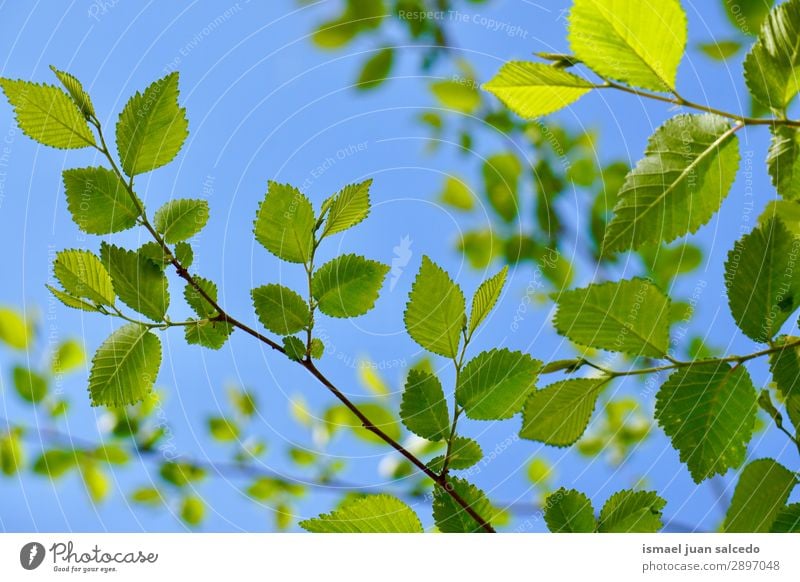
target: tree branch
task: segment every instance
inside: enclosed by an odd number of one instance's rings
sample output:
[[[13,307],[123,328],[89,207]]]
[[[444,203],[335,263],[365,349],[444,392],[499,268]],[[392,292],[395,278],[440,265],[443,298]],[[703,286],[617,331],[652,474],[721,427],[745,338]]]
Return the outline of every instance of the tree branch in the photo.
[[[113,170],[126,186],[126,191],[138,208],[142,225],[146,228],[175,269],[178,275],[183,279],[209,303],[217,312],[216,320],[224,321],[250,335],[275,350],[285,354],[284,348],[274,341],[229,315],[197,282],[181,263],[161,236],[149,222],[144,208],[133,190],[133,178],[127,181],[117,165],[106,144],[99,120],[93,118],[89,120],[97,129],[101,145],[96,147],[108,160]],[[458,494],[444,475],[437,475],[422,461],[374,424],[368,417],[317,368],[308,357],[298,362],[316,378],[362,422],[364,428],[377,436],[405,457],[415,466],[438,485],[476,521],[483,530],[489,533],[496,533],[488,520],[479,515],[462,496]]]

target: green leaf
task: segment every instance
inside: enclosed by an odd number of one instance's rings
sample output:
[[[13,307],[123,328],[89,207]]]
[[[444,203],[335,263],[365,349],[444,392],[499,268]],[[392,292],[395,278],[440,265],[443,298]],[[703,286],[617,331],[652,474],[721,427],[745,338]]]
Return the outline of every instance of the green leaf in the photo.
[[[0,85],[9,101],[14,108],[18,125],[24,134],[38,142],[51,147],[66,149],[77,149],[95,145],[95,139],[86,120],[67,94],[59,88],[50,85],[0,78]]]
[[[422,533],[423,529],[420,520],[411,508],[397,498],[384,494],[361,497],[349,502],[333,512],[321,515],[315,518],[302,521],[298,524],[307,531],[315,533]]]
[[[154,216],[154,226],[168,244],[172,244],[189,239],[202,230],[209,218],[209,207],[207,201],[198,199],[176,199],[168,202],[158,209]]]
[[[308,199],[297,189],[289,185],[270,181],[267,193],[258,210],[254,228],[255,237],[269,252],[288,262],[307,263],[310,259],[313,243],[313,234],[315,223],[314,211]]]
[[[449,109],[466,114],[470,114],[476,111],[480,104],[480,95],[474,82],[470,80],[459,81],[457,80],[443,80],[432,83],[430,87],[432,92],[436,98],[441,107]]]
[[[24,458],[21,440],[17,432],[12,431],[0,437],[0,471],[3,475],[10,476],[15,475],[24,465]]]
[[[470,438],[460,436],[456,436],[453,440],[448,465],[448,470],[464,470],[474,466],[483,459],[484,455],[480,445],[474,440]],[[437,473],[442,472],[444,460],[444,455],[440,455],[431,460],[428,464],[429,468]]]
[[[199,345],[211,349],[220,349],[225,343],[233,331],[233,326],[226,321],[209,321],[208,319],[218,315],[217,311],[192,285],[187,284],[184,289],[185,300],[195,313],[202,319],[185,328],[185,337],[188,344]],[[194,281],[216,302],[218,298],[217,286],[211,281],[200,277],[193,277]]]
[[[89,382],[89,389],[93,407],[101,405],[116,407],[133,404],[144,399],[151,391],[160,367],[161,359],[161,344],[159,338],[142,325],[130,323],[121,327],[105,340],[94,355]]]
[[[51,479],[56,479],[64,475],[77,466],[78,460],[76,451],[70,450],[65,450],[53,449],[44,452],[34,463],[33,467],[33,471],[40,475],[47,476]]]
[[[59,251],[53,264],[54,274],[67,294],[77,298],[87,299],[97,304],[110,306],[114,304],[115,296],[111,277],[99,258],[89,251],[71,249]]]
[[[741,473],[722,528],[723,532],[744,533],[765,533],[770,531],[778,516],[782,511],[792,490],[797,484],[797,476],[773,459],[759,459],[749,463]]]
[[[484,531],[480,524],[459,504],[437,484],[434,489],[433,512],[436,525],[442,533],[478,533]],[[494,511],[488,499],[482,491],[465,480],[457,478],[449,478],[448,481],[452,488],[478,515],[487,520],[493,515]]]
[[[74,339],[67,339],[60,343],[52,356],[50,369],[55,375],[64,374],[80,368],[84,365],[86,358],[82,343]]]
[[[480,270],[487,267],[501,250],[503,241],[498,238],[493,231],[487,230],[470,231],[464,232],[458,241],[458,248],[465,256],[472,268]]]
[[[800,237],[800,202],[784,200],[770,200],[766,205],[764,210],[758,219],[758,225],[766,224],[772,218],[779,218],[794,237]]]
[[[794,238],[779,219],[771,219],[739,240],[728,254],[725,266],[725,278],[730,309],[737,324],[746,335],[757,342],[766,343],[775,335],[800,304],[800,279],[793,268],[796,252],[794,245]]]
[[[800,133],[796,128],[771,126],[772,138],[767,159],[768,170],[774,185],[780,196],[786,200],[800,200]]]
[[[609,380],[601,378],[585,378],[559,381],[531,394],[524,406],[522,427],[520,437],[556,446],[569,446],[576,442],[584,433],[594,410],[600,390]]]
[[[655,492],[643,491],[624,490],[616,493],[608,499],[601,511],[598,522],[598,531],[605,533],[656,533],[663,527],[662,514],[666,501],[660,497]]]
[[[528,396],[534,388],[536,379],[541,366],[540,362],[521,352],[504,349],[494,349],[478,355],[468,363],[460,373],[456,391],[456,400],[464,409],[469,418],[481,420],[496,420],[509,418],[521,410]]]
[[[413,369],[409,371],[402,397],[400,416],[404,424],[409,430],[422,437],[432,441],[444,440],[449,435],[449,415],[444,393],[439,379],[435,375]]]
[[[495,77],[482,87],[496,96],[510,109],[523,118],[530,119],[550,114],[576,101],[595,86],[591,83],[562,69],[541,63],[514,61],[504,64]]]
[[[391,72],[394,54],[394,50],[390,47],[386,47],[379,50],[364,63],[356,83],[356,88],[360,90],[367,90],[375,88],[382,84]]]
[[[650,138],[644,157],[627,176],[618,196],[613,218],[606,230],[603,245],[604,254],[638,248],[649,243],[669,242],[688,233],[692,233],[707,222],[720,207],[734,180],[739,166],[738,142],[733,132],[738,126],[731,126],[726,119],[712,114],[692,115],[680,114],[667,121]]]
[[[354,254],[348,254],[336,258],[319,268],[314,274],[312,281],[312,292],[321,312],[330,316],[343,318],[360,316],[372,309],[378,296],[385,277],[389,270],[388,266]]]
[[[313,338],[311,342],[311,354],[310,354],[313,359],[320,359],[323,357],[325,345],[319,338]]]
[[[655,91],[669,91],[675,88],[677,70],[685,48],[687,36],[687,23],[685,15],[678,0],[660,0],[644,3],[634,0],[575,0],[570,14],[568,36],[570,45],[577,58],[598,74],[631,85]]]
[[[775,346],[781,348],[777,351],[773,352],[769,355],[770,368],[773,378],[778,389],[785,398],[796,396],[800,397],[800,352],[798,347],[794,346],[783,346],[787,341],[798,341],[797,337],[781,337],[776,340]]]
[[[544,518],[549,530],[554,533],[591,533],[595,531],[596,523],[594,512],[590,499],[577,490],[569,490],[562,488],[548,496],[545,505]]]
[[[508,270],[508,266],[504,266],[497,274],[483,282],[479,287],[473,297],[468,327],[468,336],[471,336],[473,333],[493,309],[504,287]]]
[[[17,365],[13,369],[12,375],[14,385],[17,392],[24,400],[33,403],[37,403],[46,397],[48,390],[48,379],[32,369]]]
[[[203,500],[196,496],[187,496],[182,500],[180,515],[183,521],[190,526],[194,527],[201,524],[205,516],[205,504]]]
[[[71,308],[84,311],[95,312],[99,311],[94,304],[72,296],[49,285],[45,285],[48,290],[64,305]]]
[[[79,80],[68,72],[61,71],[51,65],[50,68],[65,88],[75,104],[81,112],[87,119],[95,117],[95,112],[94,107],[88,94],[87,94]]]
[[[468,211],[473,209],[475,205],[475,197],[472,191],[464,181],[449,175],[446,179],[439,198],[442,202],[453,208],[460,210]]]
[[[485,191],[491,206],[505,222],[512,222],[519,212],[518,190],[520,177],[522,173],[522,166],[517,156],[509,152],[491,155],[484,163],[482,169]]]
[[[4,307],[0,307],[0,340],[8,346],[18,350],[26,350],[33,336],[33,330],[30,324],[15,310]]]
[[[156,487],[142,487],[133,491],[130,497],[133,502],[138,504],[156,507],[161,506],[164,502],[161,492]]]
[[[370,205],[369,190],[373,181],[370,179],[360,183],[347,185],[335,195],[331,201],[321,238],[344,231],[362,222],[369,215]]]
[[[208,419],[208,427],[211,437],[217,441],[226,442],[236,441],[239,437],[239,429],[235,422],[222,417],[213,417]]]
[[[188,344],[196,345],[200,345],[207,348],[217,350],[222,347],[233,332],[233,326],[227,322],[200,320],[185,327],[185,338]]]
[[[745,459],[746,447],[752,436],[757,407],[757,395],[747,370],[741,364],[734,367],[722,362],[712,362],[704,364],[700,363],[675,371],[662,386],[657,394],[655,416],[659,424],[670,438],[674,447],[680,452],[681,461],[686,463],[694,480],[698,483],[716,474],[724,474],[728,469],[738,467]]]
[[[735,2],[726,0],[722,0],[722,4],[730,22],[737,27],[744,33],[749,35],[753,35],[757,34],[775,1],[773,0],[748,0]]]
[[[84,168],[65,170],[63,176],[68,208],[74,221],[82,231],[92,234],[107,234],[125,230],[135,226],[139,211],[127,191],[125,185],[114,172],[101,167]]]
[[[461,289],[452,281],[447,273],[427,257],[423,256],[421,267],[414,281],[404,315],[404,320],[407,332],[422,347],[432,352],[452,359],[457,356],[462,330],[465,324],[465,300]]]
[[[106,498],[110,489],[110,483],[106,473],[95,463],[85,462],[81,464],[81,475],[87,492],[94,503],[98,503]]]
[[[705,55],[714,60],[719,61],[724,61],[736,55],[742,49],[742,44],[736,40],[721,40],[723,39],[709,42],[701,43],[697,46]]]
[[[800,35],[800,1],[790,0],[781,4],[770,12],[760,30],[757,40],[746,57],[744,63],[745,80],[753,98],[767,108],[783,111],[800,89],[797,70],[800,65],[800,44],[796,41]]]
[[[293,334],[308,327],[310,318],[309,309],[307,304],[300,295],[288,288],[278,284],[269,284],[253,289],[251,293],[256,313],[263,326],[275,333],[281,335]]]
[[[634,278],[627,280],[590,285],[585,288],[562,292],[553,296],[558,306],[554,319],[554,324],[558,333],[581,345],[617,352],[654,357],[663,357],[669,349],[669,300],[657,286],[647,279]]]
[[[800,533],[800,503],[793,503],[785,507],[779,512],[772,525],[770,531],[772,533]]]
[[[202,480],[205,476],[205,470],[201,467],[189,463],[181,462],[167,462],[161,465],[159,472],[161,478],[175,486],[180,487]]]
[[[287,356],[292,360],[297,361],[303,360],[306,354],[306,346],[302,340],[295,336],[287,336],[283,338],[283,346]]]
[[[118,152],[123,170],[129,176],[145,173],[165,165],[173,160],[180,150],[188,134],[188,123],[185,110],[179,106],[178,72],[173,72],[151,84],[143,93],[137,92],[127,103],[120,115],[116,128],[116,139]]]
[[[184,297],[187,303],[198,316],[203,317],[212,317],[218,314],[216,310],[195,287],[187,283],[184,289]],[[196,276],[192,278],[198,286],[212,299],[216,302],[218,299],[218,291],[215,283],[205,278]]]
[[[169,305],[168,281],[161,269],[146,257],[135,252],[102,242],[101,247],[101,256],[103,263],[112,279],[114,290],[121,301],[133,309],[155,321],[163,321]]]

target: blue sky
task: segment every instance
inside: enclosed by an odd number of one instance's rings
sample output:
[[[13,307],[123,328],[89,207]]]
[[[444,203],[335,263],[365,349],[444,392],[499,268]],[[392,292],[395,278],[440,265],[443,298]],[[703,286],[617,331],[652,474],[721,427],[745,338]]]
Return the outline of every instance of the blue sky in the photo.
[[[250,226],[269,179],[301,185],[315,205],[347,183],[373,177],[373,213],[364,224],[332,241],[321,259],[355,251],[390,264],[396,247],[408,236],[412,256],[391,291],[387,285],[375,311],[355,320],[324,320],[319,324],[335,343],[337,357],[329,356],[320,364],[328,375],[355,397],[369,398],[348,362],[362,356],[388,363],[387,379],[397,386],[404,367],[422,354],[403,331],[402,309],[423,253],[445,266],[470,295],[485,274],[473,271],[453,248],[459,231],[487,219],[463,219],[435,201],[443,177],[453,172],[477,182],[481,157],[512,146],[502,134],[487,135],[465,159],[454,144],[444,144],[435,156],[425,154],[426,129],[414,121],[418,113],[435,105],[426,85],[431,78],[449,78],[456,72],[444,62],[424,76],[417,69],[420,47],[402,47],[392,79],[378,91],[359,94],[350,87],[375,42],[357,41],[341,52],[323,53],[307,38],[314,26],[335,13],[339,2],[325,1],[302,7],[288,0],[264,2],[84,2],[64,4],[0,2],[1,76],[51,82],[50,63],[78,76],[89,91],[108,134],[128,96],[171,70],[180,71],[181,100],[190,118],[190,136],[175,163],[139,178],[137,189],[151,211],[172,197],[207,197],[212,210],[212,220],[195,241],[195,271],[216,281],[227,310],[255,326],[248,290],[269,281],[301,286],[302,267],[282,265],[253,241]],[[46,288],[53,250],[74,247],[98,249],[99,239],[79,233],[66,211],[60,174],[63,169],[102,163],[91,151],[65,152],[40,147],[16,131],[11,108],[0,105],[0,139],[5,139],[9,160],[0,194],[0,234],[3,240],[1,304],[23,307],[59,338],[80,337],[92,351],[117,324],[101,317],[50,306]],[[164,335],[164,361],[158,383],[166,395],[163,414],[173,430],[178,451],[192,457],[223,459],[228,450],[205,437],[203,418],[226,409],[225,384],[233,382],[256,391],[262,411],[251,429],[271,443],[264,464],[279,471],[290,467],[281,451],[288,446],[312,447],[309,435],[288,416],[289,398],[299,393],[318,411],[333,400],[303,372],[238,332],[220,353],[187,347],[179,330]],[[600,505],[613,491],[630,486],[641,475],[670,501],[666,513],[682,521],[712,528],[720,516],[711,486],[696,487],[659,430],[618,472],[599,461],[589,464],[574,453],[517,440],[473,479],[496,500],[532,501],[524,473],[527,460],[540,454],[556,465],[556,485],[581,488]],[[116,490],[105,504],[93,508],[75,476],[55,485],[38,478],[0,479],[0,530],[181,531],[185,527],[169,512],[131,508],[122,493],[147,482],[153,463],[134,461],[133,466],[114,473]],[[721,262],[739,234],[751,201],[753,218],[774,194],[761,162],[768,144],[765,129],[739,132],[745,168],[720,213],[694,238],[710,251],[706,264],[682,281],[675,294],[689,296],[698,284],[706,282],[694,327],[715,345],[734,354],[753,351],[755,346],[735,329],[724,299]],[[465,8],[448,26],[458,51],[485,81],[508,59],[529,58],[533,51],[566,51],[564,1],[541,3],[502,0]],[[557,115],[563,123],[600,129],[599,159],[639,159],[651,131],[673,113],[663,104],[644,103],[630,96],[598,92]],[[690,49],[678,72],[683,95],[734,111],[746,111],[748,102],[740,74],[740,57],[721,65],[699,55],[695,43],[733,34],[717,3],[683,2],[689,18]],[[474,344],[473,353],[496,346],[528,351],[542,361],[571,353],[552,330],[547,306],[528,311],[518,332],[509,327],[533,273],[530,265],[513,269],[506,295]],[[256,511],[241,491],[247,481],[217,477],[207,480],[197,491],[212,504],[204,531],[262,531],[272,526],[268,508]],[[71,377],[61,388],[74,403],[67,423],[58,428],[79,437],[96,441],[103,411],[88,407],[85,371]],[[332,442],[330,452],[348,459],[347,481],[372,485],[386,484],[375,468],[385,450],[348,439]],[[494,425],[466,421],[462,430],[491,451],[519,430],[519,418]],[[7,385],[0,393],[4,416],[31,425],[48,422],[20,404]],[[797,464],[785,439],[771,432],[752,448],[755,456],[773,455]],[[326,510],[334,496],[317,492],[301,505],[301,517]],[[489,18],[520,28],[513,35],[486,25]],[[139,245],[143,232],[117,236],[121,244]],[[758,386],[769,379],[760,363],[751,369]],[[383,40],[389,44],[404,37],[392,23]],[[614,385],[619,393],[641,393],[640,384]],[[4,383],[14,358],[0,356]],[[576,241],[567,237],[561,247],[569,257]],[[189,312],[175,300],[174,321]],[[734,484],[731,473],[719,482],[722,489]],[[654,395],[643,395],[644,406],[651,411]],[[525,525],[524,530],[542,530],[541,521]],[[747,196],[747,180],[752,180],[753,198]],[[618,274],[636,274],[634,265]],[[590,282],[590,272],[575,284]]]

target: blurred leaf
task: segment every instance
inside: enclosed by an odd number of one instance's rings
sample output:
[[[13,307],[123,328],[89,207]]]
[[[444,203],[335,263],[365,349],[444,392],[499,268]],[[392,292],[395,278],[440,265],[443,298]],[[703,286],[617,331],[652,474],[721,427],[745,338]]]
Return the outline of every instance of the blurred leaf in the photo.
[[[0,340],[8,346],[15,349],[22,350],[27,349],[33,335],[33,328],[18,312],[10,308],[4,307],[0,307]]]
[[[464,114],[470,114],[475,112],[480,105],[481,97],[474,82],[469,79],[458,79],[456,80],[445,80],[433,82],[430,87],[432,92],[436,98],[441,107],[454,110]]]
[[[458,210],[470,211],[474,208],[475,202],[473,193],[463,180],[448,175],[439,198],[443,203]]]
[[[394,57],[394,50],[390,47],[385,47],[374,53],[363,65],[357,81],[356,88],[360,90],[367,90],[375,88],[382,84],[390,74]]]
[[[227,391],[228,397],[231,404],[238,414],[245,418],[249,418],[253,416],[257,410],[256,397],[252,392],[236,387],[230,386]]]
[[[289,455],[293,462],[301,466],[309,466],[314,464],[317,458],[316,454],[308,450],[295,447],[291,447],[289,450]]]
[[[48,382],[47,378],[35,371],[21,366],[15,366],[12,373],[14,386],[18,394],[25,400],[32,403],[37,403],[46,397],[48,390]]]
[[[204,469],[198,466],[189,463],[181,462],[173,462],[169,461],[162,464],[159,473],[164,480],[178,487],[182,487],[189,484],[200,480],[204,478],[206,473]]]
[[[107,496],[110,488],[110,484],[106,474],[96,463],[88,462],[81,463],[81,475],[87,491],[92,501],[96,503],[103,501]]]
[[[342,404],[333,406],[324,413],[324,419],[328,427],[329,432],[333,434],[341,429],[348,429],[352,431],[354,436],[369,443],[385,445],[383,440],[362,426],[362,422]],[[363,414],[376,426],[393,439],[398,440],[402,437],[401,425],[391,410],[379,404],[372,402],[355,403]]]
[[[721,2],[730,22],[746,34],[751,35],[757,35],[775,0],[738,0],[735,2],[728,0],[721,0]]]
[[[24,458],[22,444],[19,433],[13,430],[3,435],[0,435],[0,472],[8,477],[14,475],[24,466]]]
[[[714,60],[720,61],[724,61],[736,55],[742,48],[742,44],[736,40],[727,40],[722,39],[714,41],[699,43],[698,47],[705,55]],[[728,4],[727,1],[722,3]]]
[[[159,490],[153,487],[142,487],[133,491],[131,495],[131,500],[135,503],[144,505],[157,507],[162,505],[164,502],[163,498]]]
[[[56,375],[70,372],[83,366],[86,361],[86,355],[84,351],[82,343],[72,339],[67,339],[60,343],[52,356],[51,365],[51,371]]]
[[[201,524],[205,516],[205,503],[199,497],[193,496],[185,496],[182,502],[180,513],[181,518],[188,526],[195,527]]]
[[[235,422],[221,417],[213,417],[208,419],[208,429],[213,439],[222,442],[230,442],[238,439],[239,435],[239,429]]]
[[[522,171],[522,166],[517,156],[509,152],[491,155],[484,163],[482,170],[486,195],[490,204],[502,219],[506,222],[510,222],[518,215],[519,209],[518,195],[519,181]]]
[[[43,453],[35,462],[33,466],[34,473],[56,479],[62,476],[72,469],[76,467],[78,460],[76,452],[71,450],[51,449]]]
[[[494,233],[490,230],[465,231],[459,241],[458,247],[465,255],[471,267],[475,269],[482,269],[488,266],[499,252],[501,242],[496,239]]]

